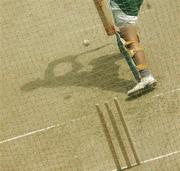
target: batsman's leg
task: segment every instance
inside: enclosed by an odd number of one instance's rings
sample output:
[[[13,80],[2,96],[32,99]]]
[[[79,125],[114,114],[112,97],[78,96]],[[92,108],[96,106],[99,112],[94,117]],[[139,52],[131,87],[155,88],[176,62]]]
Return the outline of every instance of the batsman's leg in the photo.
[[[142,5],[142,0],[135,0],[139,2],[137,7],[134,3],[132,7],[132,3],[127,4],[127,9],[121,9],[121,4],[120,4],[122,0],[111,0],[111,6],[116,26],[120,27],[119,28],[121,37],[125,40],[127,49],[135,64],[140,76],[140,80],[134,88],[127,92],[129,96],[137,94],[155,86],[157,82],[149,71],[147,63],[143,49],[140,43],[139,37],[137,33],[136,22],[138,18],[137,15],[138,15],[138,11],[140,8],[141,3]],[[137,13],[131,14],[131,11],[127,11],[133,7]]]
[[[139,37],[137,33],[137,29],[135,25],[131,25],[124,27],[120,28],[120,32],[122,37],[126,42],[130,42],[127,47],[132,53],[132,57],[140,74],[141,78],[140,82],[132,89],[129,92],[128,90],[128,95],[130,96],[135,95],[139,93],[141,93],[152,88],[156,85],[157,81],[154,78],[150,72],[148,68],[147,61],[146,61],[144,52],[142,46],[141,48]]]

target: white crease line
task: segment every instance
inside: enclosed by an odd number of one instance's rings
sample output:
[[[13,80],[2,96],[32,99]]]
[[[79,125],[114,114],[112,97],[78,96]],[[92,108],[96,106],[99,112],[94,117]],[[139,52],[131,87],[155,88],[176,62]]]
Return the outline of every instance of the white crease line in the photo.
[[[50,126],[46,128],[45,128],[30,132],[29,133],[18,136],[8,139],[1,141],[0,140],[0,144],[1,144],[14,140],[18,139],[31,135],[41,132],[47,131],[47,130],[55,128],[60,126],[59,124],[57,125]],[[153,158],[146,160],[140,162],[141,164],[146,163],[157,160],[164,158],[180,153],[180,150],[178,151],[173,152],[163,155]],[[127,169],[127,167],[123,167],[122,169]],[[138,165],[136,164],[132,164],[132,166]],[[113,169],[115,170],[111,170],[113,171],[117,171],[117,169]],[[74,123],[74,120],[73,121]]]
[[[146,163],[157,160],[171,156],[176,154],[180,153],[180,151],[177,151],[163,155],[150,159],[140,162],[142,163]]]
[[[0,140],[0,144],[1,144],[14,140],[22,138],[27,136],[41,132],[47,131],[47,130],[60,126],[58,125],[52,125],[54,126],[50,126],[46,128],[41,129],[34,131],[21,135],[11,138],[1,141]]]
[[[169,157],[170,156],[180,153],[180,150],[178,151],[173,152],[163,155],[153,158],[145,160],[140,162],[140,164],[146,163],[157,160]],[[135,163],[130,166],[134,167],[132,166],[138,166],[137,163]],[[127,169],[128,169],[127,165],[126,167],[122,167],[122,170]],[[119,171],[117,169],[113,169],[115,170],[111,170],[114,171]]]
[[[163,93],[157,94],[159,95],[152,96],[152,98],[154,98],[166,95],[172,93],[177,92],[175,91],[180,91],[180,88],[173,90]]]
[[[58,127],[66,124],[64,123],[60,124],[54,125],[44,128],[40,129],[35,131],[29,132],[25,134],[24,134],[11,138],[0,141],[0,145],[1,144],[11,141],[19,139],[27,136],[41,132],[47,131],[47,130]],[[92,115],[85,115],[87,116],[83,116],[83,117],[71,120],[70,122],[74,122],[83,120]]]

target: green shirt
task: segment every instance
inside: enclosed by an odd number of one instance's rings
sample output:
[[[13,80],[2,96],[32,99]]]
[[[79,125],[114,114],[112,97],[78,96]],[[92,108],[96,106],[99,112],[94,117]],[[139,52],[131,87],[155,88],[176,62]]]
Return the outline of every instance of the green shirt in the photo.
[[[143,2],[143,0],[111,0],[118,4],[120,8],[125,14],[133,16],[137,16],[139,12],[141,6]]]

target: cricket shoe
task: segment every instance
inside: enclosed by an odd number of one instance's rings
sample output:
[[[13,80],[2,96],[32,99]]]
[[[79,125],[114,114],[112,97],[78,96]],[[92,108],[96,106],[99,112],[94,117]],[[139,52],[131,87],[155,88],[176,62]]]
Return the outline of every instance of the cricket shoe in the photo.
[[[155,87],[157,83],[156,79],[151,75],[141,78],[141,81],[138,83],[137,84],[135,87],[127,92],[128,96],[135,96],[146,92],[150,90],[153,90]]]

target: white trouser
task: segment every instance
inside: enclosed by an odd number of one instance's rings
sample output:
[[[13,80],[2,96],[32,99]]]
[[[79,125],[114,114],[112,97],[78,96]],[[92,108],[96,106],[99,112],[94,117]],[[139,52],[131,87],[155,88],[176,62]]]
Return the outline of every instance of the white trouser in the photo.
[[[115,23],[117,27],[122,27],[126,26],[130,24],[136,24],[138,17],[136,16],[131,16],[126,14],[119,8],[118,4],[112,1],[110,1],[110,7],[112,11],[114,18]]]

